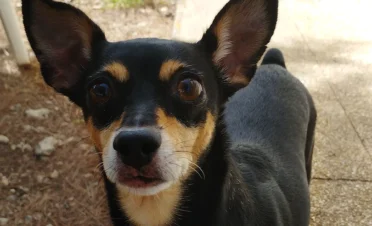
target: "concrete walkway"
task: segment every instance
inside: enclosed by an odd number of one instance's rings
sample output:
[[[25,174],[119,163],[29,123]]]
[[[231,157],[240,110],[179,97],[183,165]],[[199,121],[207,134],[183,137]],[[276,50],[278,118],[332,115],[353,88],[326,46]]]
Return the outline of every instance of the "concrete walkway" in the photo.
[[[372,31],[371,27],[372,15],[372,2],[368,0],[280,0],[279,19],[276,32],[269,47],[278,47],[284,52],[289,70],[299,78],[308,87],[316,101],[319,117],[316,138],[313,179],[311,188],[312,198],[312,225],[320,225],[324,226],[333,225],[341,226],[346,225],[353,225],[357,226],[372,225],[372,65]],[[178,12],[176,16],[174,38],[191,41],[197,41],[201,36],[203,31],[208,27],[214,16],[228,0],[179,0]]]

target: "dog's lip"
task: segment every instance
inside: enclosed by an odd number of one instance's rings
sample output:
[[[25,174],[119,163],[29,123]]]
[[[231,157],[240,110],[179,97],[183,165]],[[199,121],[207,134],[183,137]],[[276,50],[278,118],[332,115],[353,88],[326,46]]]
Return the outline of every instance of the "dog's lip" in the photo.
[[[127,165],[125,165],[120,162],[117,171],[117,178],[116,182],[119,184],[134,188],[147,188],[155,186],[163,183],[167,181],[166,180],[162,178],[161,173],[160,175],[158,171],[154,165],[150,165],[140,170],[139,170]]]
[[[119,177],[118,180],[119,183],[125,185],[129,187],[138,188],[142,188],[155,186],[160,184],[164,182],[164,180],[160,178],[156,177],[137,176],[130,177],[126,176],[128,177]]]
[[[163,180],[161,178],[153,177],[140,176],[142,175],[131,178],[133,179],[137,179],[142,180],[146,182],[150,182]]]

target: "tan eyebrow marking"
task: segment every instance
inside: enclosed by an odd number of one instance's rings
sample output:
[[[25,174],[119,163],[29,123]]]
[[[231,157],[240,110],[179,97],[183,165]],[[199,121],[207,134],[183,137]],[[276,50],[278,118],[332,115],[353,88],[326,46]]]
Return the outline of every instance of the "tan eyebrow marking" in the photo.
[[[186,64],[176,60],[168,60],[164,62],[163,63],[160,69],[159,77],[161,81],[168,81],[178,69],[183,68],[181,67],[186,67]]]
[[[114,62],[109,64],[104,67],[104,70],[110,73],[113,77],[122,82],[128,81],[129,77],[129,73],[126,67],[121,63],[117,62]]]

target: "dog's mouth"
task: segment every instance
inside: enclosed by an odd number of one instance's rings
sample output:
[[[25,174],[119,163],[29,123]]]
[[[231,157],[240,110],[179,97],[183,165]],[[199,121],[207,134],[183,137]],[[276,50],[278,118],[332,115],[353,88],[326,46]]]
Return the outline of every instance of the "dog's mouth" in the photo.
[[[120,176],[119,174],[118,181],[119,183],[124,185],[128,187],[135,188],[146,188],[155,186],[165,182],[163,179],[156,177],[137,176],[132,177]]]
[[[156,168],[152,166],[150,166],[140,171],[128,166],[122,165],[119,169],[118,173],[117,182],[118,183],[125,186],[132,188],[146,188],[153,187],[160,184],[165,182],[165,181],[160,175]]]
[[[135,161],[130,161],[127,159],[122,159],[120,155],[113,147],[113,140],[117,136],[114,133],[111,137],[110,145],[103,152],[102,160],[104,168],[104,172],[108,180],[112,183],[116,185],[118,189],[137,195],[142,195],[146,196],[150,195],[154,195],[170,187],[176,183],[178,183],[182,176],[187,173],[189,163],[187,155],[175,154],[176,150],[170,142],[163,142],[162,145],[150,161],[140,164],[134,160]],[[164,139],[164,141],[168,141],[169,139]]]

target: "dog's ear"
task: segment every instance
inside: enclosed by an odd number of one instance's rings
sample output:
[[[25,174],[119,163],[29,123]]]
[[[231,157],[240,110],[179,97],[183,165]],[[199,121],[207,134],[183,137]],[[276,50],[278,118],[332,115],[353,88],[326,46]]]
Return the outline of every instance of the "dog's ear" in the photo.
[[[50,0],[22,0],[22,8],[25,30],[30,44],[36,55],[41,67],[41,71],[45,81],[49,85],[59,92],[66,94],[70,92],[82,80],[82,76],[92,60],[92,54],[98,48],[99,44],[106,40],[103,31],[81,11],[68,4],[57,2]]]
[[[274,32],[277,20],[278,0],[230,0],[215,18],[211,26],[206,32],[203,37],[198,43],[210,56],[213,62],[223,75],[225,80],[231,85],[240,87],[247,85],[254,74],[256,70],[258,61],[265,51],[266,46]]]

